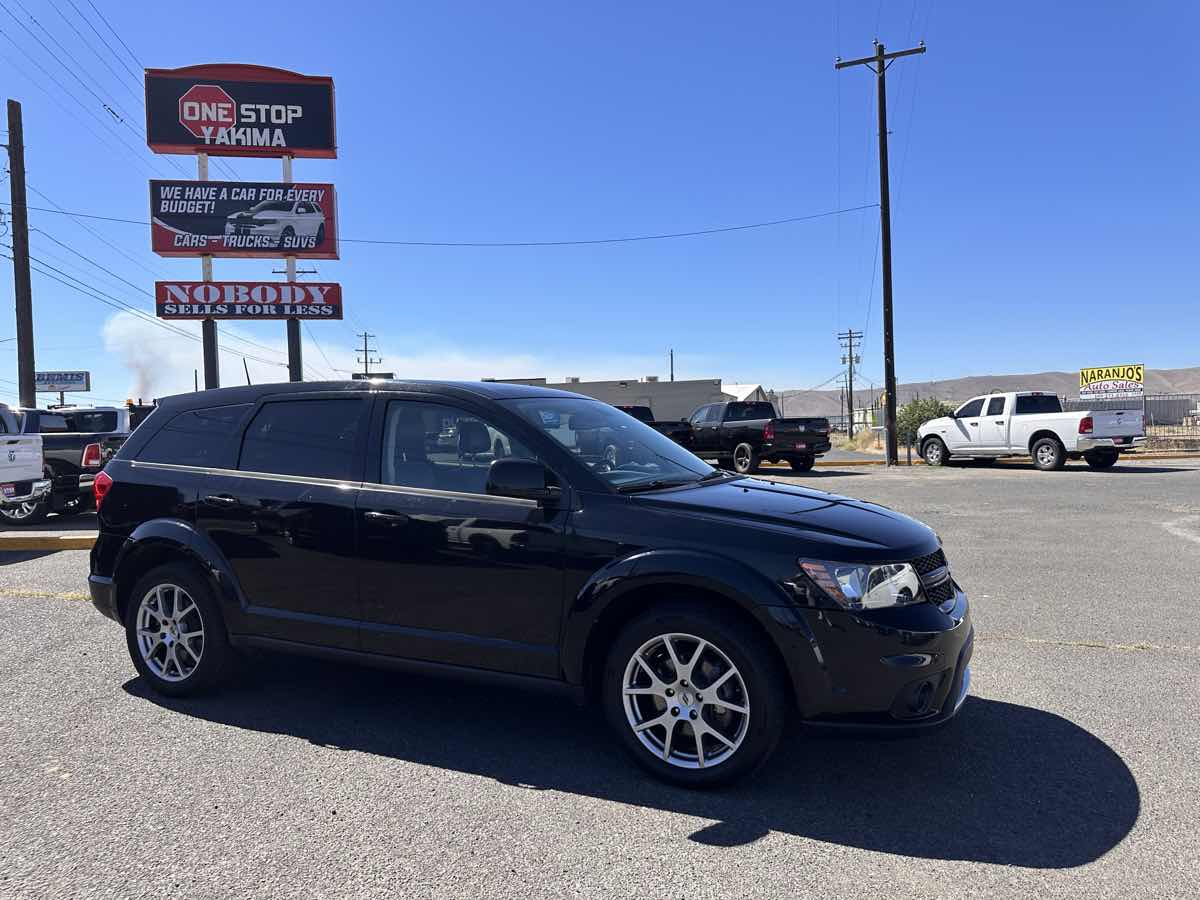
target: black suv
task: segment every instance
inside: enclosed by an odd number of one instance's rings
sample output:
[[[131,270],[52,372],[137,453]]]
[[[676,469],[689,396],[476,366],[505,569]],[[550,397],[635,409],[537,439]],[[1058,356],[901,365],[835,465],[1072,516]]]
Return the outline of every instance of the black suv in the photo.
[[[790,710],[813,723],[906,728],[943,723],[956,713],[968,691],[972,633],[966,597],[951,577],[938,537],[925,525],[874,504],[715,470],[648,426],[602,402],[543,388],[496,383],[354,382],[285,384],[204,391],[163,400],[95,481],[101,531],[90,558],[94,605],[125,627],[132,662],[154,690],[177,696],[209,688],[231,673],[238,648],[273,648],[414,670],[494,678],[556,688],[601,705],[619,740],[639,763],[667,780],[692,786],[726,781],[758,767],[774,749]],[[625,452],[616,464],[584,437],[599,428],[618,433]]]

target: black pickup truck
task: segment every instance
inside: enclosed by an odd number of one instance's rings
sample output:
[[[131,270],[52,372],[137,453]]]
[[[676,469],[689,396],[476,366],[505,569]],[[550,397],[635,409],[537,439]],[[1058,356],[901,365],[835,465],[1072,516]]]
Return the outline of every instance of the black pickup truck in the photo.
[[[47,410],[23,408],[14,411],[20,419],[22,432],[28,434],[41,433],[45,476],[52,481],[51,494],[44,499],[0,509],[0,522],[11,525],[31,525],[42,521],[52,512],[71,516],[92,508],[92,490],[95,477],[126,440],[129,429],[128,412],[113,408],[80,408]]]
[[[682,446],[691,448],[692,430],[687,420],[655,420],[651,407],[636,405],[617,405],[616,408],[635,418],[671,439]]]
[[[739,401],[708,404],[697,409],[688,420],[692,433],[691,451],[703,459],[716,459],[719,465],[730,466],[741,474],[754,473],[762,461],[774,462],[787,461],[794,471],[809,471],[817,457],[830,450],[829,421],[822,417],[778,418],[771,402]]]

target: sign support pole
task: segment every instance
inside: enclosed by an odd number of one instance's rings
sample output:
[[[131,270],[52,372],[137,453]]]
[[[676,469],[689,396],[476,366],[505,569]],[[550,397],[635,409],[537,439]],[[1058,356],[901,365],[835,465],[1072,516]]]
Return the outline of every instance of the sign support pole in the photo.
[[[201,321],[205,389],[214,389],[220,387],[220,380],[218,358],[218,343],[216,321],[210,317]],[[209,177],[208,154],[200,152],[197,156],[198,181],[207,181]],[[209,282],[213,280],[212,255],[201,255],[202,281]]]
[[[286,322],[287,331],[288,365],[289,381],[298,382],[303,380],[302,349],[299,319],[289,317]],[[282,159],[282,182],[289,185],[293,183],[292,164],[292,157],[286,154]],[[296,268],[296,258],[293,254],[285,257],[287,283],[295,282],[297,277]]]

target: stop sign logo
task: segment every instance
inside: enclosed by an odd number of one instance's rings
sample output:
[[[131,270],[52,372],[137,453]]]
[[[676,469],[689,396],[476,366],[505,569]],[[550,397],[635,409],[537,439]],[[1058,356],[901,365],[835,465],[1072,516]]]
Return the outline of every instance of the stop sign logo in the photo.
[[[203,138],[206,134],[211,135],[218,129],[233,127],[236,123],[236,104],[224,89],[216,85],[197,84],[188,89],[179,99],[179,122],[197,138]]]

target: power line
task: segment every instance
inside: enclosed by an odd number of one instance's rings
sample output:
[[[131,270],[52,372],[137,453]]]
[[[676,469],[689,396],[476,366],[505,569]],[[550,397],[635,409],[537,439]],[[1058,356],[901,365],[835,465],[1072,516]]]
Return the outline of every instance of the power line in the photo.
[[[575,240],[486,242],[470,241],[443,242],[439,241],[413,241],[338,237],[339,243],[356,243],[378,245],[427,247],[498,248],[545,247],[612,244],[693,237],[780,226],[877,208],[879,204],[870,203],[862,205],[812,214],[753,223],[681,232],[651,234],[611,238]],[[30,206],[29,210],[128,224],[148,226],[148,221],[69,211],[61,209],[49,209]],[[0,200],[0,206],[10,205]]]
[[[135,64],[140,68],[145,68],[133,52],[121,37],[104,15],[101,10],[96,7],[95,4],[88,0],[88,3],[96,14],[118,41],[126,51]],[[104,41],[105,45],[113,52],[115,58],[119,58],[108,43]],[[78,13],[79,11],[72,0],[68,0]],[[137,74],[131,71],[130,74],[137,78]]]
[[[113,76],[115,80],[123,85],[137,103],[141,104],[145,100],[129,87],[129,83],[109,63],[104,57],[78,29],[57,3],[51,0],[51,5],[66,24],[79,38],[81,43],[88,47],[98,59]],[[135,83],[141,82],[134,76]]]

